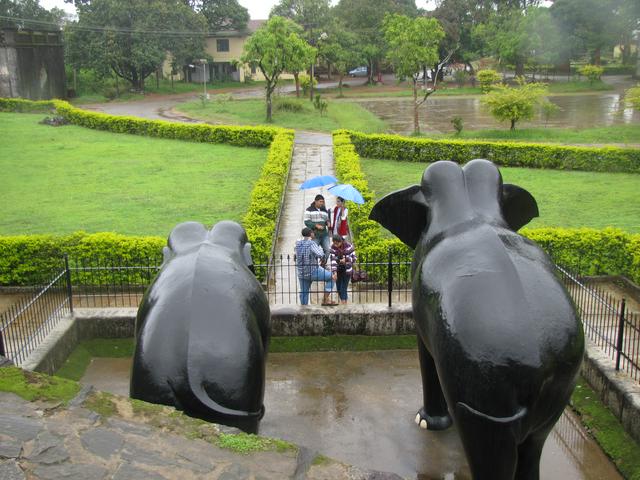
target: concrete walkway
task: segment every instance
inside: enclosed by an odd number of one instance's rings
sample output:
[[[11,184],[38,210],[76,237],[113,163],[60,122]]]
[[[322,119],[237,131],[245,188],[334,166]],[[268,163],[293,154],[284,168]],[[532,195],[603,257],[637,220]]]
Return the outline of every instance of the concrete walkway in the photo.
[[[328,206],[335,204],[335,197],[328,192],[328,186],[304,190],[299,189],[300,184],[309,178],[319,175],[335,175],[333,160],[332,139],[330,134],[297,131],[295,135],[294,151],[290,169],[289,179],[282,209],[279,230],[274,255],[275,261],[279,265],[276,269],[275,283],[271,285],[271,292],[278,297],[276,302],[287,305],[296,304],[298,287],[296,273],[293,259],[296,240],[301,237],[301,231],[304,226],[303,219],[305,209],[313,202],[316,195],[320,193],[324,195]],[[320,287],[312,287],[311,303],[319,303],[317,291]]]

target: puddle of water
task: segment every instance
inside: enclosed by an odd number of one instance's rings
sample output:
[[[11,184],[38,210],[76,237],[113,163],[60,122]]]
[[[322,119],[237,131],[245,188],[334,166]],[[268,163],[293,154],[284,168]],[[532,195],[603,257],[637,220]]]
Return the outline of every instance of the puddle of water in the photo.
[[[430,432],[419,429],[412,421],[422,399],[417,351],[387,351],[383,352],[322,352],[287,354],[270,354],[268,362],[265,398],[266,414],[260,426],[260,434],[284,439],[311,448],[331,457],[360,467],[391,472],[423,480],[448,479],[470,480],[470,476],[464,453],[455,428],[442,432]],[[572,413],[566,411],[545,443],[541,465],[541,478],[562,478],[568,480],[613,480],[622,478],[594,441],[589,437]],[[81,382],[93,384],[99,389],[127,396],[131,359],[94,358]]]
[[[561,110],[547,121],[540,113],[531,121],[518,123],[518,128],[534,127],[585,128],[635,123],[640,122],[640,112],[625,106],[620,93],[605,93],[607,94],[554,96],[548,97],[552,102],[559,106]],[[452,97],[439,97],[435,94],[420,109],[420,123],[422,132],[449,133],[455,131],[450,121],[457,116],[463,118],[464,129],[471,130],[493,128],[506,128],[508,124],[497,122],[483,107],[479,97],[456,98]],[[388,123],[392,131],[399,134],[410,134],[413,130],[413,107],[411,99],[401,98],[391,98],[389,99],[369,99],[354,100]]]

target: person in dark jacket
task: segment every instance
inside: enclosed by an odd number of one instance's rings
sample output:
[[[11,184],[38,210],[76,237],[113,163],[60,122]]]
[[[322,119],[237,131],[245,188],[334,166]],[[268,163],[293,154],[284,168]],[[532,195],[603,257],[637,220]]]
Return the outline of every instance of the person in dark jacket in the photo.
[[[330,242],[329,231],[331,223],[330,219],[330,215],[325,206],[325,200],[323,196],[319,194],[315,198],[314,202],[307,208],[304,214],[304,222],[305,226],[313,231],[314,235],[314,241],[323,248],[325,256],[325,260],[329,258]]]
[[[353,271],[353,266],[357,259],[354,247],[352,244],[343,239],[341,235],[335,233],[330,250],[331,273],[336,275],[336,285],[341,305],[346,304],[348,297],[347,291],[349,282]]]

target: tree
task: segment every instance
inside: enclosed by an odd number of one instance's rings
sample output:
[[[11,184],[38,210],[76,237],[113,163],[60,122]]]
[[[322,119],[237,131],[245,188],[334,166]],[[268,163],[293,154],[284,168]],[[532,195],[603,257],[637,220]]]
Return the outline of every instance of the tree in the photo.
[[[523,79],[520,77],[520,86],[516,87],[512,87],[505,85],[500,85],[494,86],[493,90],[483,97],[482,101],[488,108],[491,114],[499,121],[510,120],[510,130],[515,130],[516,121],[531,119],[534,114],[536,106],[540,106],[545,100],[544,98],[547,93],[547,89],[544,84],[534,83],[525,84]]]
[[[117,76],[130,82],[135,89],[144,90],[144,80],[162,64],[168,53],[175,52],[180,56],[184,56],[184,50],[191,50],[195,58],[204,54],[204,33],[206,26],[204,18],[197,14],[180,0],[147,0],[143,2],[134,2],[127,0],[93,0],[89,3],[77,5],[78,22],[66,26],[66,35],[67,45],[71,53],[68,57],[75,66],[101,69],[108,68]]]
[[[4,18],[0,18],[0,27],[17,27],[39,29],[59,30],[57,25],[61,25],[66,14],[62,9],[54,8],[49,11],[40,5],[38,0],[0,0],[0,16],[5,17],[9,17],[22,20],[9,20]],[[32,23],[28,20],[34,20]]]
[[[272,122],[272,95],[281,74],[291,68],[299,59],[297,57],[303,49],[299,48],[304,40],[300,37],[301,27],[290,20],[281,17],[273,16],[247,40],[244,46],[244,50],[241,59],[242,63],[257,65],[266,80],[266,122]]]
[[[296,88],[296,96],[300,97],[300,91],[299,72],[304,70],[312,63],[316,61],[317,50],[310,45],[302,38],[298,36],[294,36],[288,46],[290,50],[290,54],[287,60],[287,64],[286,71],[293,74]]]
[[[380,64],[384,57],[385,43],[382,23],[386,13],[396,13],[415,18],[419,14],[414,0],[340,0],[334,10],[335,16],[343,21],[358,37],[358,49],[362,54],[367,64],[369,82],[373,83],[374,71],[380,72]]]
[[[616,8],[619,0],[555,0],[550,9],[551,13],[558,21],[561,26],[566,42],[572,46],[572,59],[585,52],[589,53],[592,64],[600,65],[600,59],[603,48],[614,45],[616,39],[617,25],[620,20],[616,13]]]
[[[418,76],[426,65],[432,65],[438,61],[438,49],[440,41],[444,38],[445,34],[438,21],[433,18],[420,17],[412,19],[404,15],[392,14],[385,17],[383,22],[384,34],[389,47],[387,57],[393,64],[396,74],[403,78],[408,78],[412,80],[414,111],[414,133],[418,135],[420,131],[418,109],[426,100],[429,95],[428,91],[422,99],[418,101]]]
[[[196,3],[196,10],[203,14],[207,21],[209,29],[213,31],[226,30],[234,30],[241,31],[245,29],[250,17],[247,9],[239,4],[237,0],[202,0]]]
[[[334,68],[339,77],[339,97],[343,97],[342,85],[344,76],[347,74],[348,70],[362,61],[363,55],[358,49],[358,40],[356,35],[348,30],[341,22],[334,20],[327,28],[326,36],[318,43],[318,55]]]

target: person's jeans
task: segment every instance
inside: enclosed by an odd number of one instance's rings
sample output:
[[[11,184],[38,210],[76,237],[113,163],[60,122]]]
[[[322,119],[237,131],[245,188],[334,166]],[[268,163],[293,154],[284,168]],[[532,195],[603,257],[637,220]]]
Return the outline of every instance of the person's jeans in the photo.
[[[325,293],[330,293],[333,288],[333,282],[332,275],[330,271],[320,267],[316,267],[310,277],[299,277],[300,291],[299,296],[301,305],[307,305],[309,300],[309,294],[311,287],[313,281],[324,281],[325,283],[324,289]]]
[[[313,241],[323,248],[323,249],[325,256],[325,261],[329,258],[331,243],[329,234],[326,234],[322,236],[318,236],[314,237]]]
[[[336,283],[336,287],[340,300],[347,300],[348,296],[347,292],[350,279],[350,275],[343,273],[338,273]]]

